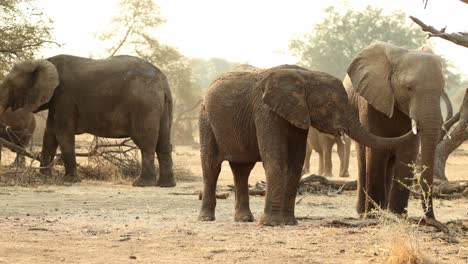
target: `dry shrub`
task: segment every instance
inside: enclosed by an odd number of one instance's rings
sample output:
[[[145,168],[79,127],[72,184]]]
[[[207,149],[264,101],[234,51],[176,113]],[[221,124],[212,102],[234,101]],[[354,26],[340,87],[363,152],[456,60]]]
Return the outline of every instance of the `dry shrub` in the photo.
[[[380,227],[378,236],[382,238],[383,244],[383,250],[388,254],[384,254],[384,256],[389,256],[382,262],[389,264],[430,264],[435,263],[421,251],[416,230],[405,218],[402,218],[388,211],[380,209],[375,209],[372,213],[379,220],[381,228]]]
[[[52,170],[52,173],[49,177],[39,172],[39,169],[31,166],[24,168],[20,168],[8,166],[0,166],[0,186],[22,186],[24,187],[28,186],[51,185],[62,185],[63,183],[62,177],[63,173],[63,168],[59,167]]]
[[[393,228],[391,236],[391,240],[387,247],[389,251],[389,256],[385,262],[385,263],[390,264],[429,264],[434,263],[427,258],[422,252],[419,247],[416,235],[412,232],[407,230],[397,230],[400,228]]]

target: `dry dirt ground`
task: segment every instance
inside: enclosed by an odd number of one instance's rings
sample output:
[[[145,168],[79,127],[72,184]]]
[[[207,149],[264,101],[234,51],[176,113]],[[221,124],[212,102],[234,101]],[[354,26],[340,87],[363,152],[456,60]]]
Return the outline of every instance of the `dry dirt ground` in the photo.
[[[420,227],[402,222],[383,221],[379,224],[364,227],[348,226],[334,226],[332,220],[351,221],[359,222],[354,209],[355,199],[353,191],[336,196],[316,195],[297,196],[296,215],[299,219],[299,226],[263,227],[253,223],[237,223],[233,222],[234,198],[232,192],[228,199],[218,201],[215,222],[198,222],[197,218],[200,202],[196,193],[202,186],[199,150],[188,146],[177,146],[173,156],[175,164],[191,171],[195,176],[191,181],[179,182],[176,188],[133,188],[129,182],[107,182],[87,181],[69,186],[0,187],[0,263],[233,263],[383,263],[393,255],[404,254],[403,250],[409,250],[436,263],[468,263],[468,199],[446,200],[435,200],[437,218],[444,223],[451,221],[454,233],[450,238],[430,227]],[[448,177],[452,180],[468,179],[468,143],[448,160]],[[224,163],[218,186],[222,191],[233,182],[229,166]],[[262,214],[264,197],[251,197],[251,207],[256,219]],[[252,171],[250,183],[264,179],[264,172],[260,163]],[[409,211],[411,216],[421,216],[420,201],[411,199]],[[353,151],[350,172],[353,179],[356,175],[355,156]],[[313,153],[312,172],[316,171],[317,155]],[[335,153],[334,158],[334,171],[337,175],[338,161]],[[11,162],[3,160],[3,165]]]

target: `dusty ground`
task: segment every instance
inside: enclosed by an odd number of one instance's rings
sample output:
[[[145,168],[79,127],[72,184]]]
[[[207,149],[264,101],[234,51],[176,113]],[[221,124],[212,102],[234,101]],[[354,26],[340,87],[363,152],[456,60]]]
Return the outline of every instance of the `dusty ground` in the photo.
[[[177,188],[134,188],[129,184],[87,181],[72,186],[0,187],[0,263],[208,263],[356,263],[385,262],[395,245],[410,244],[423,255],[438,263],[468,263],[468,245],[467,230],[460,229],[468,226],[468,199],[435,201],[437,217],[443,222],[458,221],[454,226],[456,243],[448,242],[445,236],[429,227],[418,227],[414,225],[388,223],[366,227],[334,227],[330,224],[332,219],[345,220],[350,217],[357,218],[354,208],[355,198],[352,192],[333,197],[314,195],[299,196],[295,214],[300,218],[299,225],[294,227],[262,227],[254,223],[233,223],[233,194],[227,200],[218,200],[217,221],[208,223],[196,221],[200,202],[194,193],[201,189],[201,173],[198,150],[194,148],[179,146],[174,153],[174,162],[200,176],[189,182],[178,182]],[[448,160],[448,175],[451,180],[468,179],[468,144]],[[233,183],[229,166],[224,163],[219,182],[220,190]],[[251,197],[251,208],[256,218],[261,215],[264,197]],[[264,179],[263,169],[259,163],[252,172],[250,183]],[[419,201],[412,199],[409,210],[412,217],[421,215]],[[356,176],[355,158],[352,156],[350,174]],[[317,155],[313,155],[312,172],[316,171]],[[336,154],[333,162],[338,165]],[[335,164],[334,173],[339,168]]]

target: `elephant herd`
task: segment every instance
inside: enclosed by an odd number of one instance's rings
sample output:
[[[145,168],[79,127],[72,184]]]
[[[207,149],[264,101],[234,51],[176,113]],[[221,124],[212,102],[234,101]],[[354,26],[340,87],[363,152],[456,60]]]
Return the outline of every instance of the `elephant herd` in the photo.
[[[294,211],[296,194],[301,175],[307,170],[311,149],[315,149],[320,155],[319,174],[331,175],[331,148],[336,142],[342,163],[339,176],[347,178],[351,138],[355,141],[358,165],[358,195],[357,212],[365,218],[377,206],[401,215],[407,214],[409,191],[404,185],[414,176],[407,164],[414,162],[421,148],[421,163],[426,167],[422,173],[423,205],[425,216],[434,219],[431,191],[434,154],[443,121],[440,106],[444,83],[440,59],[428,49],[410,50],[382,42],[375,42],[359,52],[349,65],[346,76],[343,81],[329,74],[291,65],[283,65],[267,69],[243,65],[221,75],[209,85],[200,110],[199,121],[203,193],[199,219],[203,221],[215,220],[216,187],[222,161],[228,161],[234,177],[235,191],[235,220],[245,222],[254,220],[249,204],[248,177],[256,162],[262,162],[267,182],[264,211],[259,221],[262,225],[297,225]],[[0,85],[0,112],[3,125],[1,136],[21,146],[27,145],[35,125],[33,113],[48,109],[48,113],[41,154],[41,171],[46,174],[50,173],[50,166],[59,146],[65,167],[64,181],[74,182],[79,180],[76,169],[75,134],[89,133],[99,137],[120,138],[130,137],[140,149],[142,158],[141,173],[132,185],[171,187],[176,185],[172,168],[171,126],[173,111],[173,101],[166,76],[155,66],[141,59],[130,56],[118,56],[97,60],[65,55],[60,55],[46,59],[17,63]],[[159,164],[159,177],[156,177],[154,162],[155,153]],[[14,139],[8,131],[16,131]],[[25,158],[17,157],[18,163]]]

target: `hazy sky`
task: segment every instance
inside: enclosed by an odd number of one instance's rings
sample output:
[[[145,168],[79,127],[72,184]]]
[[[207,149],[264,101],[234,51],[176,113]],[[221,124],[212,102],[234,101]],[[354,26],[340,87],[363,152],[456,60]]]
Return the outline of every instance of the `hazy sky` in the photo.
[[[161,9],[161,14],[167,21],[156,33],[163,43],[176,46],[185,56],[206,58],[211,57],[219,57],[234,61],[249,63],[257,66],[264,67],[287,63],[294,63],[298,60],[287,53],[290,39],[311,31],[313,24],[322,20],[322,8],[333,4],[338,8],[344,8],[342,0],[315,1],[309,0],[163,0],[155,0]],[[39,0],[39,5],[49,17],[54,20],[55,34],[58,42],[63,43],[63,47],[46,50],[44,55],[49,56],[64,53],[86,56],[99,53],[103,48],[101,43],[93,37],[94,32],[104,29],[116,12],[118,0]],[[347,5],[360,10],[369,4],[383,8],[389,12],[400,9],[439,29],[447,25],[447,32],[458,31],[468,31],[468,5],[460,3],[456,0],[430,0],[426,10],[421,0],[347,0]],[[434,46],[436,52],[444,55],[455,63],[464,73],[468,73],[468,49],[453,44],[437,38],[432,38],[429,42]],[[407,23],[413,23],[408,19]]]

